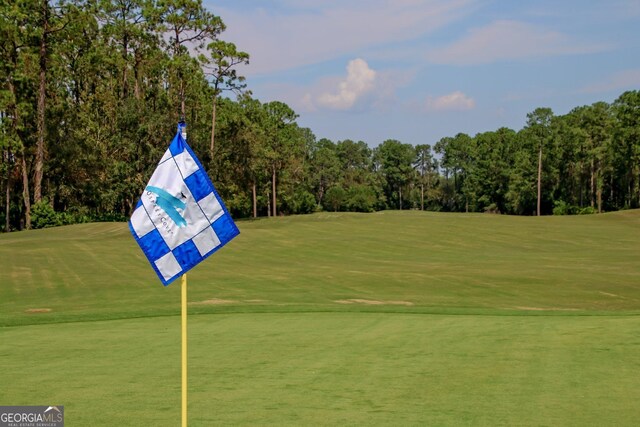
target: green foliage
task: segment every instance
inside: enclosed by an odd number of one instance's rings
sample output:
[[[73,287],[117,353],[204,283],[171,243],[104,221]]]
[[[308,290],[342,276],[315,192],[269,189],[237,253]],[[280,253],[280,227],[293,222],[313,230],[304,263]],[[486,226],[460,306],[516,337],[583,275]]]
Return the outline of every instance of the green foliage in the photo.
[[[501,213],[499,208],[497,204],[493,203],[492,203],[483,208],[485,213],[495,214],[499,214]]]
[[[585,207],[579,210],[579,214],[582,215],[589,215],[597,213],[597,211],[594,207],[588,206],[589,207]]]
[[[387,140],[377,147],[374,153],[374,159],[383,178],[385,195],[387,200],[391,203],[391,207],[402,209],[404,202],[402,195],[405,188],[413,177],[413,172],[412,164],[415,158],[415,150],[411,145],[402,143],[396,140]],[[361,189],[357,190],[358,205],[363,205],[362,209],[368,204],[365,200],[368,195],[365,195]]]
[[[43,200],[33,205],[31,213],[32,215],[32,227],[35,229],[58,226],[63,225],[63,217],[53,209],[48,200],[44,199]]]
[[[31,210],[32,220],[32,228],[37,229],[66,225],[93,222],[122,222],[127,220],[127,216],[116,212],[97,212],[91,213],[88,209],[84,208],[77,209],[73,208],[65,212],[56,212],[47,198],[33,205]]]
[[[305,190],[298,190],[290,196],[288,195],[283,198],[283,210],[291,214],[308,214],[316,211],[317,204],[314,195]]]
[[[566,215],[575,214],[576,212],[576,207],[572,206],[565,202],[561,200],[554,201],[553,215]]]
[[[375,209],[377,200],[375,192],[371,187],[364,185],[355,185],[347,190],[345,203],[344,201],[345,210],[353,212],[373,212]]]
[[[344,204],[347,197],[346,191],[340,186],[333,186],[327,190],[323,200],[323,205],[324,209],[328,211],[332,211],[336,212],[341,210]]]
[[[572,205],[560,200],[561,201],[555,201],[554,204],[553,215],[588,215],[597,213],[597,209],[591,206],[584,207],[582,208],[578,206]]]
[[[320,139],[297,123],[298,114],[282,101],[261,102],[251,97],[244,78],[235,69],[249,62],[249,54],[221,38],[226,27],[222,19],[206,9],[201,0],[148,2],[142,0],[78,2],[64,1],[55,4],[55,15],[43,16],[54,5],[34,2],[0,3],[0,138],[3,216],[6,211],[6,185],[9,193],[9,222],[12,229],[29,228],[31,204],[37,193],[50,201],[53,213],[41,204],[34,206],[36,227],[98,219],[128,218],[142,190],[175,130],[177,120],[184,117],[188,124],[189,140],[235,217],[304,213],[318,209],[362,212],[407,208],[440,211],[498,212],[519,215],[541,214],[590,212],[590,206],[598,212],[640,207],[640,91],[626,91],[611,104],[600,102],[576,108],[560,117],[547,108],[537,108],[527,115],[525,127],[518,132],[504,128],[471,136],[461,133],[414,147],[392,138],[373,148],[363,141]],[[223,90],[238,98],[222,97]],[[554,206],[559,199],[568,206]],[[44,91],[39,84],[43,74]]]
[[[250,199],[246,193],[239,192],[229,194],[229,197],[225,197],[225,204],[233,216],[238,217],[246,217],[250,216],[251,208],[252,208]]]

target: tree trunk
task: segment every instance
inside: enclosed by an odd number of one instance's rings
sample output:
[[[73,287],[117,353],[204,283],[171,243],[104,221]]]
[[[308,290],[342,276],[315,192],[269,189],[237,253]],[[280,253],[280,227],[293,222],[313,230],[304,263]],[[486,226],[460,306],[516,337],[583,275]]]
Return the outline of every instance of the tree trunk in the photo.
[[[7,176],[6,185],[6,196],[5,217],[5,231],[8,232],[10,231],[10,217],[9,219],[10,213],[10,185],[11,177],[10,172]]]
[[[128,96],[128,63],[127,65],[128,59],[128,38],[125,32],[123,39],[123,44],[122,57],[123,61],[122,80],[122,99],[126,99]]]
[[[42,198],[42,184],[45,146],[45,113],[46,91],[47,52],[48,24],[48,17],[49,13],[48,4],[45,0],[43,3],[43,33],[40,40],[39,59],[39,84],[37,106],[37,143],[34,170],[34,203],[38,203]]]
[[[185,118],[185,101],[184,86],[184,82],[182,76],[180,76],[180,91],[181,111],[181,115],[180,120],[184,120]]]
[[[11,131],[14,136],[17,137],[18,129],[18,122],[19,112],[17,106],[17,99],[16,88],[12,77],[7,79],[9,90],[12,96],[12,101],[8,107],[12,115],[11,122]],[[5,228],[8,233],[10,230],[10,185],[12,168],[11,167],[12,159],[11,150],[9,150],[8,163],[6,198],[7,203],[6,208],[6,215]],[[17,51],[13,51],[12,60],[13,69],[15,70],[17,63]]]
[[[403,188],[399,187],[399,210],[402,210],[402,189]]]
[[[135,58],[134,73],[134,95],[136,99],[136,100],[140,100],[141,98],[140,75],[139,67],[141,61],[138,56],[138,52],[134,51]]]
[[[595,160],[591,159],[590,170],[590,206],[593,208],[595,205],[595,199],[594,201],[595,195],[595,166],[594,161]]]
[[[324,195],[324,185],[322,180],[321,179],[318,193],[318,205],[321,206]]]
[[[214,157],[214,145],[215,135],[216,113],[216,109],[217,97],[215,93],[214,93],[212,101],[212,113],[211,132],[210,153],[210,158],[213,159]]]
[[[271,198],[269,193],[267,191],[267,216],[270,217],[271,217]]]
[[[424,211],[424,184],[421,184],[421,211]]]
[[[22,168],[23,186],[23,198],[25,210],[25,228],[30,230],[31,226],[31,206],[29,192],[29,182],[28,178],[26,162],[25,157],[23,152],[21,163]]]
[[[255,181],[252,185],[252,196],[253,214],[253,218],[257,218],[257,203],[256,186]]]
[[[275,166],[273,166],[272,175],[272,201],[273,205],[272,209],[272,213],[274,217],[277,215],[276,200],[277,200],[276,193],[276,170]]]
[[[539,149],[538,168],[537,190],[537,216],[541,216],[541,186],[542,164],[542,146],[541,144]]]
[[[638,196],[638,200],[636,205],[633,207],[638,207],[640,204],[640,174],[638,174],[636,182],[636,195]]]
[[[612,173],[610,177],[610,200],[612,204],[615,204],[614,195],[614,174]]]

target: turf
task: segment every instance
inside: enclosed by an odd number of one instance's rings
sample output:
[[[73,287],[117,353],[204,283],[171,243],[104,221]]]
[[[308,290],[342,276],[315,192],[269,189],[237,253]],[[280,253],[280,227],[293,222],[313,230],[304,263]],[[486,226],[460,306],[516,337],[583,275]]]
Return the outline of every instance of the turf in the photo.
[[[190,425],[634,425],[638,415],[635,404],[640,396],[635,375],[640,367],[640,250],[640,211],[629,211],[595,216],[526,218],[505,216],[425,213],[416,211],[369,214],[321,214],[240,222],[241,235],[227,247],[189,273],[190,349]],[[123,224],[86,224],[0,236],[0,354],[0,404],[64,404],[68,425],[178,425],[180,413],[179,283],[163,288]]]
[[[191,426],[236,425],[525,425],[571,426],[637,425],[639,390],[636,377],[640,364],[640,320],[636,317],[419,315],[394,313],[260,313],[192,316],[190,320],[189,385],[189,418]],[[68,426],[180,425],[180,334],[178,317],[151,318],[4,328],[1,333],[2,381],[0,404],[64,404]]]

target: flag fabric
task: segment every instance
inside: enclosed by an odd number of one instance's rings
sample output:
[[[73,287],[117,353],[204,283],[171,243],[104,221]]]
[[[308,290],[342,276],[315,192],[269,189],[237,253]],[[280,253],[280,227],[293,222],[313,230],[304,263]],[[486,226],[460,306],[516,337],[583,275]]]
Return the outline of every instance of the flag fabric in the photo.
[[[129,221],[130,231],[146,256],[148,260],[162,282],[166,286],[215,252],[240,233],[197,157],[187,143],[184,135],[185,125],[180,123],[176,134],[149,181]]]

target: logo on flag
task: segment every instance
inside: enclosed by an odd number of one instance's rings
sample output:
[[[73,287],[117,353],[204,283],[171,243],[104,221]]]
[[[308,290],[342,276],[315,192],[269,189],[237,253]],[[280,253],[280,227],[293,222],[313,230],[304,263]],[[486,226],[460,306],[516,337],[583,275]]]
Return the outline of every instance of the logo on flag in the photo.
[[[180,124],[176,134],[149,181],[129,221],[129,225],[131,232],[165,287],[223,246],[240,233],[200,162],[187,143],[182,133],[184,125]]]

